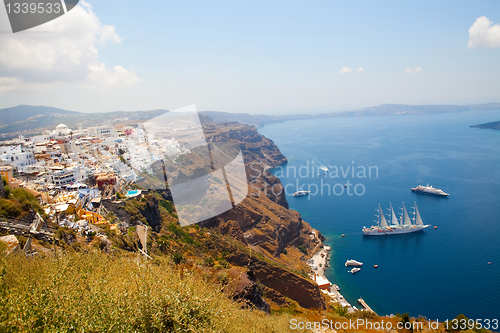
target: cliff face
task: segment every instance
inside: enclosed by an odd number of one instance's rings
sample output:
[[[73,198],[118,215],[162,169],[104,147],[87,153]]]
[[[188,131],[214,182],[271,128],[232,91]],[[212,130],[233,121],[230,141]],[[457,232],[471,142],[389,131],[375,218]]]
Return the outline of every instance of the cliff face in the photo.
[[[280,306],[287,306],[291,304],[290,299],[295,301],[301,306],[306,308],[321,309],[325,309],[326,305],[325,300],[321,292],[316,283],[295,273],[283,265],[277,265],[276,261],[263,255],[256,251],[256,247],[249,248],[226,237],[214,234],[204,235],[200,241],[206,253],[226,253],[224,258],[230,263],[237,266],[247,268],[246,274],[250,280],[260,282],[261,288],[265,293],[267,299]],[[251,291],[254,286],[249,286]]]
[[[287,159],[280,151],[273,141],[259,134],[255,127],[236,123],[227,123],[217,124],[211,123],[203,125],[207,141],[218,142],[230,142],[238,145],[242,151],[249,183],[249,193],[246,199],[233,209],[219,216],[204,223],[204,225],[218,228],[221,233],[230,235],[252,246],[258,247],[273,256],[278,256],[285,247],[292,245],[305,245],[309,248],[313,248],[316,243],[309,238],[312,230],[309,224],[303,221],[298,213],[290,210],[280,180],[265,170],[286,163]]]
[[[157,198],[151,195],[145,195],[144,200],[132,199],[125,201],[113,202],[109,199],[104,199],[102,203],[105,209],[109,212],[114,214],[119,220],[130,223],[130,225],[135,225],[140,220],[147,223],[154,231],[158,231],[161,229],[162,219],[159,209],[159,204]]]
[[[207,141],[220,142],[232,142],[238,144],[244,155],[245,164],[252,162],[257,162],[266,168],[280,165],[286,163],[287,159],[280,151],[273,141],[259,134],[257,130],[254,126],[242,125],[238,123],[204,123],[203,128]]]
[[[286,158],[271,140],[259,134],[256,127],[234,123],[213,124],[204,124],[205,135],[208,142],[230,142],[238,145],[242,151],[249,183],[249,193],[245,200],[237,206],[213,219],[201,223],[200,225],[215,229],[223,235],[228,235],[247,245],[251,249],[277,262],[287,265],[294,261],[294,268],[308,270],[304,260],[291,259],[287,261],[286,256],[282,253],[285,248],[292,246],[304,245],[310,252],[316,246],[319,241],[310,237],[312,230],[311,226],[301,218],[300,213],[290,210],[280,180],[265,170],[288,162]],[[298,302],[302,307],[325,309],[325,303],[317,284],[286,269],[240,251],[229,251],[228,261],[239,266],[247,267],[254,278],[265,286],[267,295],[272,295],[273,302],[287,305],[285,296]]]
[[[249,274],[265,286],[275,291],[275,298],[283,295],[297,301],[302,306],[306,308],[324,309],[326,307],[324,298],[322,296],[317,284],[310,280],[301,277],[285,269],[270,264],[256,258],[249,257],[243,253],[239,252],[234,252],[226,256],[226,260],[238,266],[246,266],[249,270]]]

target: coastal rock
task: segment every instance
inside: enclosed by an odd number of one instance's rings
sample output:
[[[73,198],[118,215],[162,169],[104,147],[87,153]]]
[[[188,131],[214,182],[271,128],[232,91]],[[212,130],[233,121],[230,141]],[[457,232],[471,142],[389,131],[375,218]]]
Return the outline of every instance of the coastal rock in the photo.
[[[226,221],[222,220],[219,224],[218,228],[220,233],[224,235],[228,235],[235,239],[236,239],[244,243],[246,243],[246,241],[243,233],[237,221],[231,220]]]
[[[245,266],[250,270],[249,275],[254,276],[256,280],[279,293],[296,301],[301,306],[306,308],[325,309],[326,305],[324,298],[317,284],[310,280],[301,277],[283,268],[278,267],[254,257],[250,257],[245,253],[237,251],[227,255],[226,260],[234,265]]]
[[[231,277],[232,281],[228,287],[232,293],[232,297],[235,301],[239,301],[244,307],[254,307],[262,311],[269,313],[270,311],[270,307],[268,303],[264,300],[263,295],[263,291],[255,281],[255,279],[250,277],[242,268],[233,267],[227,272]]]
[[[18,240],[16,236],[14,235],[8,235],[0,237],[0,242],[4,244],[5,244],[5,255],[8,255],[15,252],[20,250],[20,245]]]
[[[287,307],[291,305],[292,303],[289,299],[277,291],[264,285],[262,285],[263,292],[265,293],[265,298],[270,302],[275,304],[279,307]]]

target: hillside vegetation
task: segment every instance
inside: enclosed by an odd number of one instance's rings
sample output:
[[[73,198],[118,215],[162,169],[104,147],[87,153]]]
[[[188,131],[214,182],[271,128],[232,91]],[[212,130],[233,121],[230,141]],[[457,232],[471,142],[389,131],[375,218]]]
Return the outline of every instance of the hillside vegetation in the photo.
[[[160,258],[153,261],[145,261],[135,256],[117,256],[92,251],[84,253],[67,253],[63,255],[28,258],[22,255],[3,257],[0,270],[0,319],[2,331],[15,332],[194,332],[284,332],[289,330],[289,315],[270,315],[254,309],[243,309],[226,295],[222,286],[209,281],[201,273],[183,268]]]

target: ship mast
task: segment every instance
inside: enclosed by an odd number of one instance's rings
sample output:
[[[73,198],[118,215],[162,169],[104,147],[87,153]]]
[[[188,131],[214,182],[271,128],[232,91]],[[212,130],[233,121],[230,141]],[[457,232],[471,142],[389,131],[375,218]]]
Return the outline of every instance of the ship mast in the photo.
[[[377,213],[375,216],[379,219],[376,221],[378,226],[381,227],[387,227],[388,225],[386,220],[382,209],[379,202],[378,207],[378,209],[376,209]]]
[[[407,211],[404,205],[404,201],[402,204],[402,208],[403,212],[401,218],[401,225],[407,226],[411,226],[412,224],[407,212]]]
[[[392,208],[392,203],[390,203],[391,219],[391,224],[395,226],[399,226],[398,220],[394,211],[393,206]]]
[[[417,225],[424,225],[423,221],[420,215],[415,201],[414,203],[414,223]]]

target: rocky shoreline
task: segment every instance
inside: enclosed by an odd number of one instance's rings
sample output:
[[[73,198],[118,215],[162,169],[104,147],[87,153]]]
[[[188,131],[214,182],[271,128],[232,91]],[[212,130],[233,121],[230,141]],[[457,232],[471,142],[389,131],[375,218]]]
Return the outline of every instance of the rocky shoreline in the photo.
[[[321,242],[318,246],[308,263],[313,273],[309,274],[310,278],[315,281],[318,285],[322,292],[330,297],[333,304],[340,304],[344,307],[348,307],[348,313],[353,313],[357,308],[349,303],[343,296],[340,292],[340,288],[336,284],[332,284],[325,276],[325,271],[329,264],[331,247],[325,245]]]

